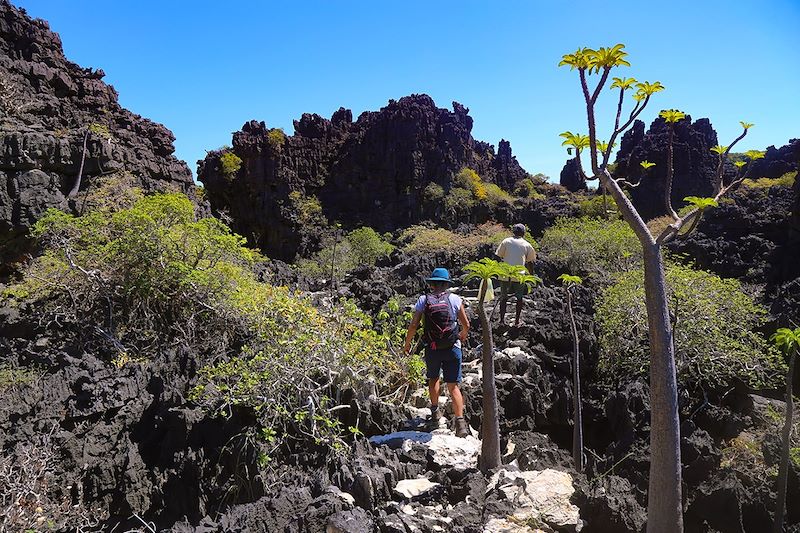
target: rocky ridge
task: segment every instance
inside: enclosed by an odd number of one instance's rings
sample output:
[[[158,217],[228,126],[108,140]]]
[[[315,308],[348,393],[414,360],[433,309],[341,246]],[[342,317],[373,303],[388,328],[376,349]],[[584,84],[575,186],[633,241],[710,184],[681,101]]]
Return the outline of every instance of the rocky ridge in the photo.
[[[227,212],[234,221],[234,228],[257,244],[271,256],[291,260],[301,246],[296,237],[304,223],[297,220],[297,205],[289,201],[291,193],[300,198],[316,197],[325,216],[346,226],[367,225],[383,232],[426,219],[445,221],[441,200],[425,188],[433,183],[448,191],[455,174],[465,167],[472,168],[486,181],[507,189],[528,175],[517,162],[507,141],[501,140],[496,153],[493,145],[473,139],[471,133],[473,122],[466,107],[454,101],[452,111],[438,107],[428,95],[418,94],[391,101],[379,111],[362,113],[354,122],[350,110],[341,108],[329,119],[308,112],[294,122],[294,134],[289,136],[258,121],[249,121],[233,136],[232,152],[244,162],[235,175],[224,175],[220,165],[221,152],[212,152],[198,164],[198,178],[205,185],[214,210]]]
[[[59,36],[42,20],[30,18],[23,9],[16,8],[6,0],[0,0],[0,159],[0,239],[8,238],[9,232],[25,231],[48,207],[68,208],[67,195],[78,177],[83,151],[83,142],[86,137],[86,153],[83,171],[83,189],[90,188],[96,176],[123,171],[133,176],[135,184],[148,191],[172,189],[191,194],[193,187],[191,172],[185,163],[174,158],[173,134],[163,126],[126,110],[119,105],[117,91],[103,81],[104,71],[80,67],[65,58]]]

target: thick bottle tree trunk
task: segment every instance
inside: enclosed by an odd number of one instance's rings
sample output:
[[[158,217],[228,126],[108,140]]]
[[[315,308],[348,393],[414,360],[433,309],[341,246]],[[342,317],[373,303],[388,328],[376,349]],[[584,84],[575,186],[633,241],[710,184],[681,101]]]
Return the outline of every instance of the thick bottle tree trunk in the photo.
[[[790,357],[789,368],[786,379],[786,397],[785,418],[782,436],[782,449],[777,486],[777,500],[775,518],[774,522],[773,533],[781,533],[783,530],[783,525],[787,487],[789,462],[791,433],[793,422],[793,382],[796,354],[794,349]]]
[[[680,437],[676,373],[664,269],[660,246],[655,243],[644,247],[645,295],[648,319],[650,348],[650,385],[651,437],[650,472],[648,496],[648,533],[681,533],[683,529],[681,491]]]
[[[79,170],[77,177],[72,188],[68,194],[68,198],[74,197],[79,191],[81,185],[84,166],[87,150],[87,144],[89,133],[89,129],[88,126],[84,134],[82,149],[82,153]]]
[[[484,282],[481,287],[477,309],[482,328],[482,402],[483,418],[482,427],[481,468],[486,471],[499,467],[501,463],[498,405],[495,378],[493,356],[493,343],[491,325],[487,317],[484,305],[484,300],[487,282]]]
[[[577,328],[572,307],[571,293],[569,288],[566,288],[567,296],[567,305],[570,321],[573,340],[573,386],[574,408],[573,451],[573,456],[575,467],[578,472],[582,472],[584,467],[583,456],[583,442],[582,419],[581,397],[580,380],[580,361],[579,344]]]

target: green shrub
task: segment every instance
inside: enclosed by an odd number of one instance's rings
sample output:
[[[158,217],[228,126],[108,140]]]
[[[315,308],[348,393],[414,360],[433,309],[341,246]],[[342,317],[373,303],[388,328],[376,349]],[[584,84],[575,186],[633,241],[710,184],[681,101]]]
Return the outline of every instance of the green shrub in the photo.
[[[715,275],[680,265],[671,265],[665,270],[671,311],[676,317],[674,336],[676,360],[679,381],[688,387],[702,387],[706,389],[731,386],[737,379],[757,388],[778,384],[785,371],[785,366],[779,354],[757,331],[766,319],[766,312],[742,291],[738,281],[722,279]],[[610,381],[626,381],[636,376],[647,375],[649,368],[648,329],[642,271],[637,269],[620,274],[615,284],[605,289],[600,298],[596,314],[599,330],[600,355],[598,369],[603,377]]]
[[[635,268],[641,261],[641,245],[633,232],[623,220],[606,220],[587,218],[561,218],[543,233],[541,244],[542,250],[564,271],[586,275],[603,275]]]
[[[308,277],[319,279],[329,279],[333,272],[334,279],[338,280],[360,265],[374,265],[380,257],[388,255],[394,250],[393,246],[370,227],[361,227],[349,233],[343,238],[337,239],[335,247],[333,237],[324,240],[320,251],[310,258],[301,258],[296,263],[298,270]]]
[[[469,214],[471,210],[475,207],[476,201],[472,194],[469,190],[459,187],[451,188],[444,198],[444,205],[446,213],[450,216],[456,218],[465,216]]]
[[[482,178],[472,169],[465,167],[455,176],[454,183],[457,187],[465,189],[471,192],[474,198],[479,201],[486,200],[487,194]]]
[[[594,194],[578,202],[579,216],[591,218],[603,218],[620,219],[621,215],[613,198],[609,194],[606,198],[605,205],[602,194]]]
[[[484,185],[486,196],[486,203],[492,206],[496,206],[502,203],[511,204],[514,199],[511,195],[502,189],[497,185],[493,183],[489,183]]]
[[[789,172],[777,178],[770,178],[746,179],[742,181],[742,186],[754,189],[768,189],[776,186],[793,187],[797,175],[797,171]]]
[[[529,177],[521,180],[515,184],[514,194],[520,197],[532,199],[542,199],[546,197],[538,190],[533,178]],[[536,176],[542,176],[541,174]]]
[[[181,194],[163,194],[141,198],[130,207],[112,212],[94,211],[78,218],[52,209],[32,229],[45,251],[26,268],[23,279],[0,294],[0,306],[24,299],[35,305],[42,323],[57,323],[63,334],[72,334],[81,349],[98,353],[112,369],[143,362],[177,346],[193,355],[196,361],[209,364],[200,369],[190,397],[210,412],[228,417],[235,407],[249,409],[257,421],[260,451],[267,457],[292,439],[308,440],[340,451],[346,431],[329,409],[335,406],[330,398],[344,387],[362,387],[367,381],[380,397],[387,397],[407,382],[408,365],[389,356],[386,336],[372,329],[372,322],[351,303],[321,310],[293,291],[259,282],[251,267],[263,257],[244,246],[245,241],[215,218],[196,219],[192,203]]]
[[[305,196],[301,191],[291,191],[288,196],[291,208],[297,216],[298,221],[302,224],[312,226],[325,226],[329,223],[324,215],[320,200],[315,196]]]
[[[273,149],[278,150],[285,144],[287,137],[284,131],[280,128],[271,128],[267,134],[267,138],[270,145]]]
[[[225,179],[229,181],[233,180],[236,174],[240,169],[243,162],[241,158],[231,151],[226,151],[220,155],[219,159],[220,167],[220,171]]]
[[[423,200],[427,202],[434,203],[441,201],[445,195],[444,189],[438,183],[432,182],[427,185],[423,191]]]
[[[468,259],[475,257],[483,246],[488,245],[497,246],[505,237],[510,236],[510,231],[501,225],[492,222],[488,222],[478,226],[469,233],[457,233],[441,228],[435,228],[419,225],[412,226],[403,231],[399,238],[404,252],[411,255],[428,255],[440,252],[450,254],[455,258]],[[535,246],[535,241],[530,240]]]
[[[348,233],[346,238],[351,247],[354,258],[358,264],[375,265],[376,261],[381,257],[387,256],[394,250],[394,246],[387,241],[370,227],[361,227]]]

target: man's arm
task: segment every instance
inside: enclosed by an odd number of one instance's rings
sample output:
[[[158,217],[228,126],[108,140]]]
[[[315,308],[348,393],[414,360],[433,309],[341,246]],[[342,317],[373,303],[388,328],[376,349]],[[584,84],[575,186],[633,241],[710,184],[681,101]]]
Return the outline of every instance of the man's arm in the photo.
[[[404,348],[403,352],[407,355],[411,349],[411,342],[413,339],[419,326],[423,312],[414,312],[413,317],[408,329],[405,340]]]
[[[495,255],[500,258],[503,259],[505,255],[506,248],[506,244],[505,240],[503,240],[498,247],[495,252]]]
[[[459,337],[462,342],[466,341],[470,327],[470,323],[466,313],[463,301],[459,309],[457,317],[459,322],[461,325],[461,330],[459,333]]]

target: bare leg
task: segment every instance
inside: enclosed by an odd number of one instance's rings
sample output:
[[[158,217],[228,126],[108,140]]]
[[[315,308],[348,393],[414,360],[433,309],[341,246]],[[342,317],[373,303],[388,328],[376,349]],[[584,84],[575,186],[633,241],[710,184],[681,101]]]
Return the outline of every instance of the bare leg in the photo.
[[[502,283],[501,287],[500,302],[499,301],[500,309],[500,317],[499,324],[505,324],[505,318],[507,302],[508,294],[506,285]]]
[[[454,417],[462,417],[464,404],[463,398],[457,383],[447,383],[447,388],[449,392],[453,405]]]
[[[429,379],[429,394],[432,407],[438,405],[440,393],[440,378],[434,379]]]
[[[518,327],[520,323],[521,312],[523,307],[523,299],[522,297],[518,297],[516,303],[516,310],[515,327]]]

